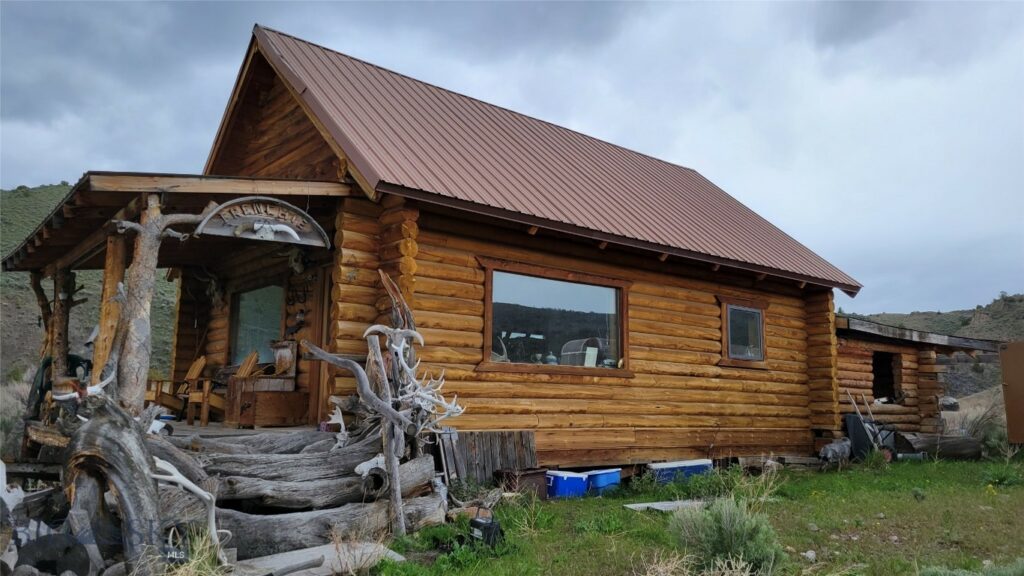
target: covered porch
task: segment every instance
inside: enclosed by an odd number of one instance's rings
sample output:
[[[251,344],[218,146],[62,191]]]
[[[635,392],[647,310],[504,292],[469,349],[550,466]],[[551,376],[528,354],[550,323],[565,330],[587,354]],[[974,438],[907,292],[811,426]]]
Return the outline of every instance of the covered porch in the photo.
[[[68,350],[84,343],[68,343],[68,320],[75,312],[76,270],[102,269],[101,303],[92,342],[91,362],[76,374],[82,385],[98,383],[111,351],[121,312],[119,290],[129,266],[147,250],[135,228],[156,216],[209,214],[200,224],[170,224],[158,241],[156,282],[175,281],[177,292],[169,373],[151,380],[146,396],[186,415],[192,399],[196,424],[219,421],[230,427],[314,425],[323,420],[331,381],[320,363],[302,358],[295,343],[305,340],[327,346],[335,220],[340,198],[362,194],[344,183],[330,182],[160,174],[93,172],[86,173],[39,226],[3,260],[4,270],[29,272],[47,329],[43,355],[53,357],[52,374],[72,374],[67,365]]]

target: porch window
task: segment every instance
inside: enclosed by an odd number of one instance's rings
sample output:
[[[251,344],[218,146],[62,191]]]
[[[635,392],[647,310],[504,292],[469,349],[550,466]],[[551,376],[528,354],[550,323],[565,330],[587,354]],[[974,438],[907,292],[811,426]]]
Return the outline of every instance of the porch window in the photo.
[[[269,285],[259,288],[237,293],[233,296],[231,315],[231,364],[238,365],[253,351],[259,351],[259,363],[273,362],[274,356],[269,344],[281,338],[284,300],[284,287],[277,285]]]
[[[485,370],[519,372],[589,373],[608,374],[614,371],[621,375],[627,368],[624,339],[625,329],[624,305],[628,283],[620,280],[518,263],[481,259],[487,270],[485,320],[485,358],[478,369]]]
[[[722,308],[722,358],[719,365],[756,368],[765,368],[765,348],[764,311],[767,305],[761,301],[719,297]]]

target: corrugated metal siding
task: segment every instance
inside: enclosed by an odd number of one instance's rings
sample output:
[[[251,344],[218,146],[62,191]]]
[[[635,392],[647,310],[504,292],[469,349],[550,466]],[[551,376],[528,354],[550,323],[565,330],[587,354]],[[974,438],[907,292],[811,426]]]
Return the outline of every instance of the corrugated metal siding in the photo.
[[[714,185],[698,173],[546,122],[430,85],[304,41],[258,26],[255,33],[261,50],[287,78],[315,112],[325,115],[320,120],[373,188],[386,183],[604,233],[817,279],[828,285],[857,289],[857,282]]]

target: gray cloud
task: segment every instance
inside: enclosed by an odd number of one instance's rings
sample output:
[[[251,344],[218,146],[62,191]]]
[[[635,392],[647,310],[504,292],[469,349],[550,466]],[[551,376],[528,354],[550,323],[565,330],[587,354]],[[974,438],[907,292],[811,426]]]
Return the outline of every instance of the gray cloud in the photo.
[[[857,300],[839,299],[847,311],[967,308],[1005,291],[1024,291],[1024,161],[1024,4],[930,3],[669,4],[603,3],[122,3],[70,4],[0,3],[0,182],[4,187],[74,179],[86,169],[201,171],[255,21],[398,71],[696,169],[773,222],[863,282],[866,287]]]

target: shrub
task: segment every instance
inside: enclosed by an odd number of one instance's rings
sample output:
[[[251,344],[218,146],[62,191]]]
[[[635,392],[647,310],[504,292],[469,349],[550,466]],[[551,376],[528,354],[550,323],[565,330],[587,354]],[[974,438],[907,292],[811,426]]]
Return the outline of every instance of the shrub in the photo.
[[[680,544],[686,552],[696,555],[705,571],[711,569],[718,563],[729,561],[747,563],[756,573],[769,573],[784,561],[785,555],[776,535],[765,514],[751,511],[746,501],[731,497],[716,499],[704,508],[684,508],[676,512],[669,527],[677,535]]]
[[[554,514],[544,507],[543,503],[534,492],[523,492],[516,501],[503,504],[497,510],[498,520],[504,525],[525,533],[532,533],[549,529],[553,526],[555,519]]]
[[[986,484],[997,486],[1009,486],[1019,484],[1024,482],[1024,476],[1018,466],[1009,462],[992,464],[987,467],[982,478]]]
[[[887,468],[889,463],[883,451],[877,450],[871,450],[865,457],[862,464],[866,469],[877,471],[883,471]]]

